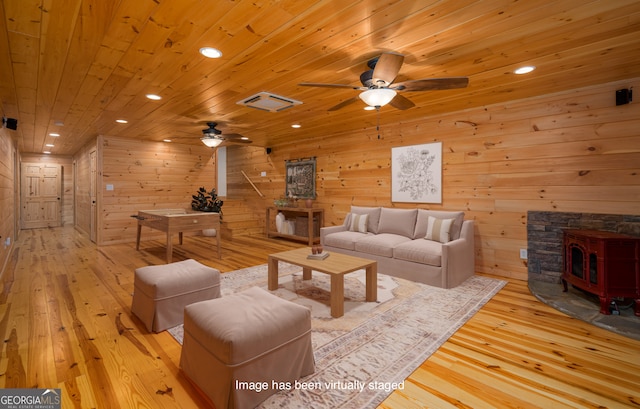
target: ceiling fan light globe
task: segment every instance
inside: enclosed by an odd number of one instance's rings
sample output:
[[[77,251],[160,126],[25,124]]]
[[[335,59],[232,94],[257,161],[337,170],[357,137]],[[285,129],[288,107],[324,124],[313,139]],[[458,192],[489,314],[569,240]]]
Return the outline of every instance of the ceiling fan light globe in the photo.
[[[380,107],[385,105],[389,103],[396,95],[396,91],[388,88],[376,88],[364,91],[359,94],[360,99],[370,106],[376,107]]]
[[[201,138],[201,140],[205,145],[209,147],[214,148],[220,145],[223,141],[223,140],[218,138],[205,136]]]

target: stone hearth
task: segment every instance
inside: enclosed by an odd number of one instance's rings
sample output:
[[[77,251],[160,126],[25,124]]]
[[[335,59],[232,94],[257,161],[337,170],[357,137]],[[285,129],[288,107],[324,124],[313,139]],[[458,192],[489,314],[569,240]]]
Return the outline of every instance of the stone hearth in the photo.
[[[562,269],[562,252],[563,230],[568,228],[575,229],[590,229],[627,234],[640,237],[640,216],[580,213],[529,211],[527,226],[528,250],[528,286],[533,295],[543,302],[569,315],[608,330],[636,339],[640,340],[640,317],[635,316],[633,310],[633,300],[617,300],[620,315],[605,315],[599,313],[599,302],[598,297],[570,286],[568,292],[563,292],[561,283]]]
[[[640,237],[640,215],[623,215],[536,211],[529,211],[527,219],[528,263],[528,281],[541,281],[551,283],[560,283],[562,274],[562,246],[563,230],[568,228],[575,229],[589,229],[621,233]]]

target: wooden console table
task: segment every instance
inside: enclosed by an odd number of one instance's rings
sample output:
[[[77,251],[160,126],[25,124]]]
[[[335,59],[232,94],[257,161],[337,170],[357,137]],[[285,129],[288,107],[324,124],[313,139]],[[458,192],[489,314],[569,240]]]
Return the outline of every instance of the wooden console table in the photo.
[[[640,238],[627,235],[595,230],[576,230],[572,229],[563,231],[563,272],[562,276],[563,290],[567,291],[567,283],[598,296],[600,301],[600,314],[610,314],[609,305],[613,297],[625,297],[635,299],[635,315],[640,316]]]
[[[322,208],[273,207],[268,207],[266,214],[266,233],[267,237],[279,237],[299,241],[307,242],[309,246],[320,241],[319,233],[315,236],[314,221],[314,217],[316,221],[317,219],[318,229],[323,226],[323,222],[324,212]],[[290,217],[294,216],[299,217],[306,217],[308,220],[307,234],[306,236],[281,232],[273,231],[273,227],[275,224],[275,217],[279,212],[281,212],[286,216]]]
[[[142,226],[146,226],[158,230],[165,232],[167,237],[166,246],[166,257],[167,263],[171,263],[172,259],[172,237],[175,232],[179,233],[179,243],[182,244],[184,231],[195,231],[207,229],[216,229],[217,253],[220,259],[220,214],[213,212],[203,212],[181,209],[158,209],[139,211],[137,216],[135,216],[138,221],[137,232],[136,250],[139,250]]]

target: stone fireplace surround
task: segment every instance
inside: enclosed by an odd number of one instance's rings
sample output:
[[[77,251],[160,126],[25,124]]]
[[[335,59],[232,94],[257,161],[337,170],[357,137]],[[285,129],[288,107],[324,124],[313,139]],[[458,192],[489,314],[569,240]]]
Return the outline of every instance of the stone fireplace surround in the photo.
[[[591,229],[621,233],[640,237],[640,215],[621,215],[538,211],[529,211],[527,219],[528,259],[528,285],[532,294],[541,301],[562,312],[607,330],[640,340],[640,318],[634,315],[632,306],[634,301],[627,302],[620,310],[620,315],[600,315],[598,298],[570,286],[568,292],[563,292],[561,283],[563,230],[568,228],[575,229]]]
[[[527,218],[528,264],[528,282],[539,281],[550,283],[561,283],[562,269],[562,250],[563,230],[568,228],[573,229],[589,229],[614,232],[640,237],[640,215],[623,215],[540,211],[528,211]]]

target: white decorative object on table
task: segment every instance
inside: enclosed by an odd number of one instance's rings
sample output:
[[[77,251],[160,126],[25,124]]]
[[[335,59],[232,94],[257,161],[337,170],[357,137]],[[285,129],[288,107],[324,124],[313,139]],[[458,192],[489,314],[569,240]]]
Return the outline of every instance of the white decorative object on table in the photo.
[[[285,219],[285,217],[283,213],[279,211],[275,218],[277,232],[279,233],[283,232],[283,227]]]

